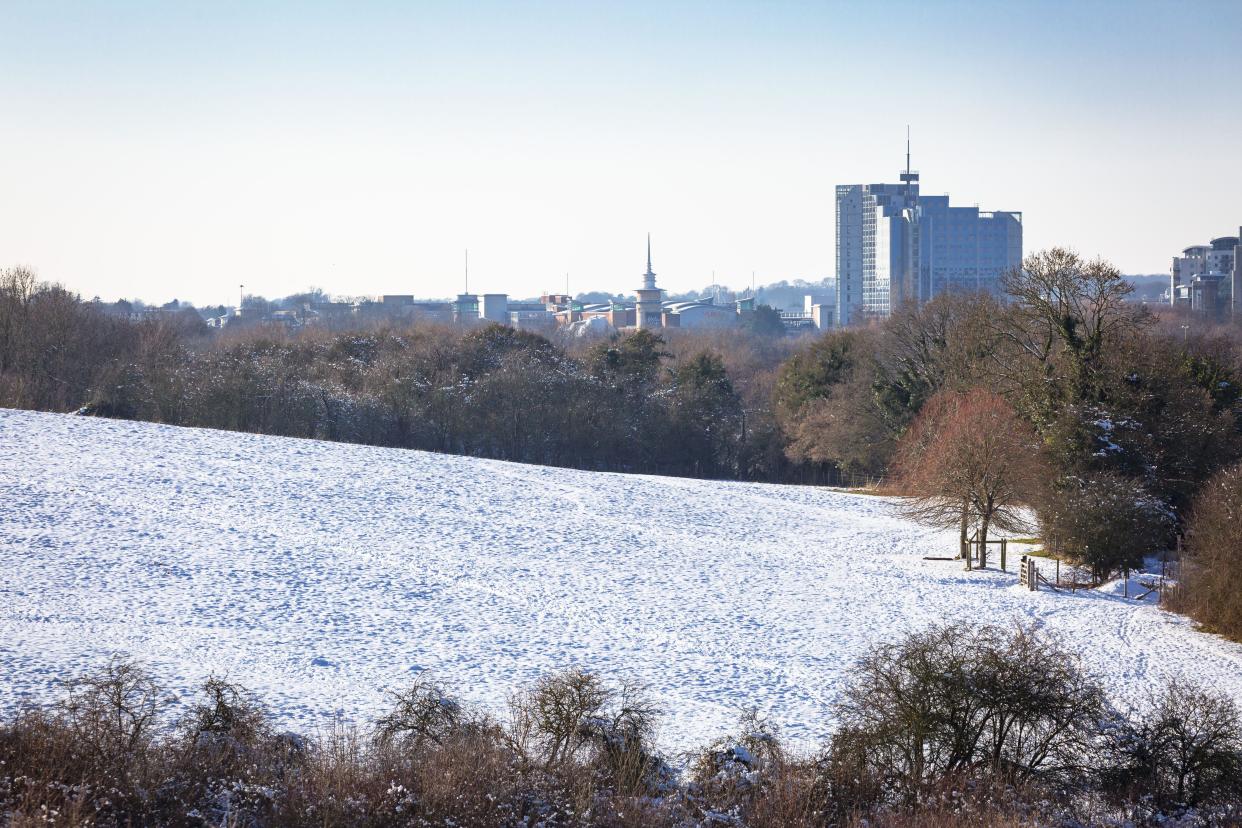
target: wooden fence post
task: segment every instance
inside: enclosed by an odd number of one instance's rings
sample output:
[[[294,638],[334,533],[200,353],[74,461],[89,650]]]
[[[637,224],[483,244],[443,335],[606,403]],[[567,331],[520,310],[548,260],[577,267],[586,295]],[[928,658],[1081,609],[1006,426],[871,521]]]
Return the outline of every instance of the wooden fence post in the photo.
[[[1002,538],[1001,543],[1000,558],[1002,571],[1007,573],[1007,538]]]

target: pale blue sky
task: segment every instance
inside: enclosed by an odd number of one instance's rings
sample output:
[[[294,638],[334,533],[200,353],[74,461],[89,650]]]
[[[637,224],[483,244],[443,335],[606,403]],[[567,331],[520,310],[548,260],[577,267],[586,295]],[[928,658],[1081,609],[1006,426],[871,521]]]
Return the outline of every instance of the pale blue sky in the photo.
[[[471,289],[525,295],[562,287],[568,270],[572,289],[632,290],[643,268],[645,233],[651,231],[661,286],[676,289],[726,283],[832,276],[834,184],[892,180],[904,161],[905,125],[910,122],[925,193],[950,192],[956,203],[1025,211],[1027,251],[1058,243],[1112,259],[1127,272],[1163,272],[1179,248],[1237,230],[1242,220],[1242,3],[602,3],[69,3],[0,1],[0,266],[24,263],[88,296],[230,302],[243,281],[249,291],[277,296],[313,285],[335,293],[449,295],[461,289],[463,248],[470,247]]]

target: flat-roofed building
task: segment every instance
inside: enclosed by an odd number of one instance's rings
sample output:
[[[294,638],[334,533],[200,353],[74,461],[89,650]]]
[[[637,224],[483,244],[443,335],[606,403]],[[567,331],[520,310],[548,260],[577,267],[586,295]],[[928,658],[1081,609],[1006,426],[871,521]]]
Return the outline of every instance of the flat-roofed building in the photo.
[[[919,191],[919,173],[911,170],[907,152],[907,167],[898,184],[840,185],[836,187],[836,289],[834,323],[842,327],[869,318],[886,317],[903,304],[925,302],[944,292],[981,292],[1001,295],[1000,279],[1006,271],[1022,264],[1022,213],[1011,211],[981,212],[978,207],[951,207],[948,196],[923,196]]]
[[[1242,281],[1238,273],[1239,249],[1242,232],[1241,227],[1238,236],[1224,236],[1213,239],[1207,244],[1192,245],[1183,249],[1180,256],[1173,257],[1170,273],[1169,300],[1171,304],[1199,312],[1212,313],[1224,312],[1242,313]]]

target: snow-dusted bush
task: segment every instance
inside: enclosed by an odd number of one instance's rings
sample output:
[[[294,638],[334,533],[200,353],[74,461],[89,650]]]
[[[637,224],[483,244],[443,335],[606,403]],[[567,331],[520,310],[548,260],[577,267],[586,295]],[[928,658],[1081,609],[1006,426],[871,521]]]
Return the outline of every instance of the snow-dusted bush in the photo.
[[[580,669],[570,669],[543,677],[529,688],[510,696],[509,738],[517,751],[526,761],[550,771],[562,771],[573,766],[590,767],[604,775],[610,785],[627,792],[657,792],[666,787],[672,774],[667,765],[654,751],[651,743],[660,712],[641,686],[630,683],[609,683],[596,674]]]
[[[816,788],[816,771],[814,762],[789,755],[782,744],[777,727],[754,710],[744,712],[735,731],[712,742],[691,757],[684,797],[706,818],[707,824],[770,825],[814,825],[820,822],[823,804]]]

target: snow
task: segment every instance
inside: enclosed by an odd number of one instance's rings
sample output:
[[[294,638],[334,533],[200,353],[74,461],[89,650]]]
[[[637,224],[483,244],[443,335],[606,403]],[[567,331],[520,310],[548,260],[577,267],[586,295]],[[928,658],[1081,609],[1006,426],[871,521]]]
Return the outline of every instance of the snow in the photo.
[[[958,562],[922,560],[925,555],[953,555],[956,533],[927,530],[897,517],[890,499],[825,489],[582,472],[417,452],[0,409],[0,698],[0,707],[47,697],[57,681],[101,664],[114,652],[134,656],[183,697],[212,673],[241,682],[264,698],[291,728],[322,731],[337,714],[363,725],[389,710],[392,692],[426,672],[466,700],[501,714],[507,693],[554,669],[579,666],[645,682],[666,712],[660,742],[671,751],[699,746],[734,729],[742,709],[758,707],[796,747],[811,749],[832,729],[831,706],[851,664],[867,647],[935,622],[1033,624],[1073,646],[1122,706],[1141,706],[1160,682],[1175,677],[1197,680],[1242,699],[1242,646],[1195,631],[1187,620],[1116,594],[1118,590],[1030,593],[1017,585],[1015,554],[1009,571],[964,572]]]

